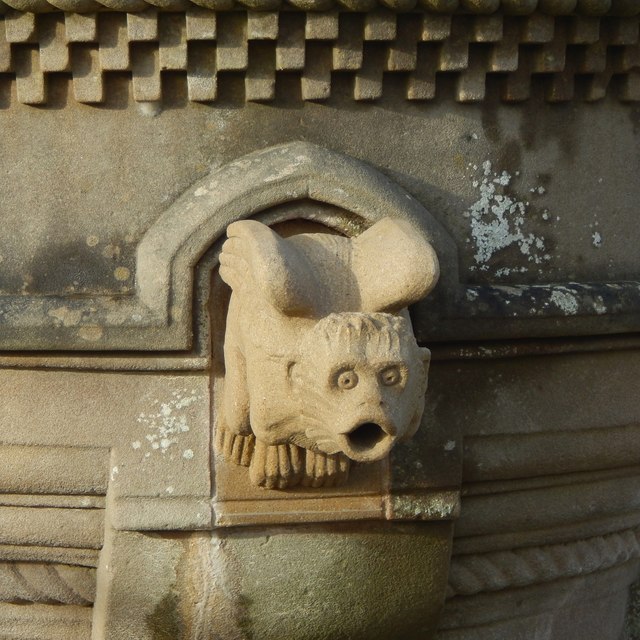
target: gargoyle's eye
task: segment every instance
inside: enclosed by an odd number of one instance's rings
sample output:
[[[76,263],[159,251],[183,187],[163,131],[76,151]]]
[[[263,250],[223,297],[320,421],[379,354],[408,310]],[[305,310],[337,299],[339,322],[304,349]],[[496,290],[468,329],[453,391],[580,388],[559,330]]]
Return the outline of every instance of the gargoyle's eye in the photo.
[[[336,384],[338,388],[343,389],[353,389],[358,383],[358,377],[354,370],[348,370],[340,373],[336,380]]]
[[[397,384],[402,380],[402,375],[400,369],[396,366],[391,366],[384,369],[380,374],[380,379],[383,385],[388,386],[392,386]]]

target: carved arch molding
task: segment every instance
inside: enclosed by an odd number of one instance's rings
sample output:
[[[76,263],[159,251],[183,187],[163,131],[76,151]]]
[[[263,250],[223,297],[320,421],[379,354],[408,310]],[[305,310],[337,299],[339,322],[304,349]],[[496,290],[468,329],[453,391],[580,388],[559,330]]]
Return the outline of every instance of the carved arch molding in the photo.
[[[194,299],[196,266],[207,257],[207,271],[216,266],[221,241],[228,225],[234,221],[257,216],[269,225],[295,218],[310,218],[346,236],[355,235],[384,217],[407,220],[433,241],[439,252],[454,258],[449,265],[455,268],[455,245],[431,214],[413,197],[374,168],[358,160],[309,143],[293,142],[253,153],[212,171],[180,196],[148,230],[138,246],[136,264],[136,288],[133,294],[116,298],[104,296],[76,301],[71,299],[18,296],[5,296],[4,328],[0,339],[0,349],[81,350],[188,351],[194,349],[196,319],[193,311],[205,302]],[[273,208],[286,203],[310,200],[335,207],[339,214],[326,215],[319,211],[311,212],[303,207],[293,210]],[[67,318],[79,317],[77,322],[56,323],[49,311],[62,306],[68,311]],[[456,279],[456,274],[447,268],[448,279]]]

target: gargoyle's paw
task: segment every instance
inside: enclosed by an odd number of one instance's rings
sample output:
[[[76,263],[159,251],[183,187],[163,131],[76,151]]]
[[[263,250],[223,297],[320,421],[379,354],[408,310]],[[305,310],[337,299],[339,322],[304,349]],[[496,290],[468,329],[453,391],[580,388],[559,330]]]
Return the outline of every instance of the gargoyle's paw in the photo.
[[[215,433],[214,448],[216,453],[222,453],[223,451],[225,435],[226,430],[220,424],[215,428]]]
[[[227,228],[227,239],[237,238],[252,241],[259,241],[260,239],[271,238],[273,237],[273,233],[269,227],[255,220],[242,220],[231,223]]]
[[[305,453],[305,472],[302,483],[306,487],[312,487],[320,485],[314,484],[321,470],[320,468],[324,462],[323,458],[321,462],[316,459],[323,454],[316,453],[308,449]]]
[[[326,480],[324,486],[327,487],[339,486],[347,482],[350,465],[350,460],[342,452],[331,455],[327,455],[326,472]]]
[[[303,486],[315,488],[339,486],[343,484],[347,481],[350,464],[350,461],[344,454],[340,453],[330,455],[319,452],[314,452],[307,449],[305,463],[305,474],[303,480]]]
[[[239,435],[234,435],[234,441],[232,446],[231,457],[230,459],[235,463],[244,466],[249,466],[251,462],[255,446],[255,436],[251,435],[247,436]]]
[[[289,483],[289,488],[300,484],[304,475],[305,465],[305,450],[293,444],[287,445],[290,462],[291,471]]]
[[[226,460],[242,466],[249,466],[251,461],[255,444],[255,436],[251,435],[245,436],[236,434],[221,425],[216,429],[216,439],[215,443],[216,451],[222,454]]]
[[[272,250],[276,247],[278,239],[277,235],[267,226],[254,220],[246,220],[233,223],[227,228],[227,239],[223,245],[222,252],[238,259],[246,260],[246,264],[250,263],[256,255],[261,255],[265,249]]]
[[[221,277],[232,289],[237,290],[247,281],[250,276],[249,266],[244,258],[233,253],[225,251],[227,244],[226,242],[219,257],[220,265],[219,273]]]
[[[216,452],[223,455],[224,459],[230,459],[233,446],[234,438],[235,434],[221,424],[217,426],[216,433],[215,444]]]
[[[250,466],[250,478],[253,485],[273,489],[285,489],[299,484],[303,471],[303,458],[300,449],[294,445],[283,444],[279,445],[268,445],[256,439],[253,457]]]

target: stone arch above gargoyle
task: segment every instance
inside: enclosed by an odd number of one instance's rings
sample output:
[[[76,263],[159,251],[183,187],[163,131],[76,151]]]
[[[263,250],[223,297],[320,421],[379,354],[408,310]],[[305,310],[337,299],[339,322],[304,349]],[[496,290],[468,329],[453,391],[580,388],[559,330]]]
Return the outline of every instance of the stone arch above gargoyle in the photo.
[[[251,153],[213,170],[182,193],[145,232],[137,248],[134,273],[136,286],[125,294],[81,297],[49,296],[5,296],[2,334],[0,340],[1,349],[77,351],[179,352],[206,358],[195,328],[194,308],[202,306],[207,291],[196,278],[197,268],[213,269],[217,264],[217,250],[228,226],[234,221],[257,217],[269,225],[293,218],[311,219],[346,237],[356,235],[384,217],[403,220],[413,225],[418,233],[429,237],[446,265],[441,281],[453,291],[457,286],[457,250],[451,237],[419,202],[395,183],[370,165],[355,158],[306,142],[292,142]],[[319,203],[332,211],[324,214],[302,208],[293,213],[286,205],[303,201]],[[146,368],[146,364],[131,361],[131,366]]]
[[[426,237],[448,257],[454,257],[444,276],[445,281],[457,282],[456,249],[453,242],[440,225],[421,204],[394,182],[369,165],[357,159],[305,142],[293,142],[246,155],[212,172],[185,192],[161,217],[145,236],[138,249],[137,290],[141,302],[168,325],[168,330],[175,334],[175,340],[189,338],[185,333],[191,328],[191,317],[194,268],[204,253],[224,236],[227,226],[235,221],[250,218],[279,205],[302,200],[309,200],[331,205],[344,213],[338,216],[314,215],[315,221],[345,236],[355,235],[383,218],[401,219],[412,225],[417,234]],[[270,215],[269,225],[294,217],[306,218],[307,213],[302,212]]]

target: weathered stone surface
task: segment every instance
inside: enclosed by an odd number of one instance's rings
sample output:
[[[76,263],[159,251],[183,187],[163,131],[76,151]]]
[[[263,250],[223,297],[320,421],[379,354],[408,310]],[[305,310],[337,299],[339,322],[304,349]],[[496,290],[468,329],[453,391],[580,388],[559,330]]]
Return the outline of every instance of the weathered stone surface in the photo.
[[[265,2],[163,0],[152,7],[142,0],[12,0],[0,6],[0,197],[3,225],[0,241],[0,636],[27,640],[273,638],[437,638],[445,640],[616,640],[637,633],[636,599],[626,597],[638,576],[640,510],[638,477],[640,266],[638,259],[639,5],[636,0],[420,0],[390,0],[383,8],[368,0]],[[351,464],[348,484],[319,487],[346,478],[346,463],[325,452],[305,458],[308,485],[276,491],[257,487],[281,463],[301,471],[285,432],[276,452],[259,442],[251,471],[223,462],[220,450],[245,463],[256,445],[249,435],[212,437],[223,395],[225,318],[230,294],[218,271],[225,229],[238,220],[259,221],[296,246],[295,234],[331,233],[343,243],[356,243],[385,218],[414,229],[395,254],[379,250],[401,276],[403,260],[417,263],[430,252],[410,246],[426,236],[442,264],[442,277],[430,296],[408,309],[418,345],[432,350],[430,385],[420,430],[378,462]],[[243,334],[262,335],[258,286]],[[271,378],[257,385],[272,417],[280,405]],[[316,283],[299,291],[304,299],[332,297]],[[387,292],[388,278],[374,277],[374,294]],[[330,428],[349,417],[338,406]],[[326,279],[337,286],[347,280],[335,272]]]
[[[258,637],[268,640],[286,637],[306,639],[388,638],[394,636],[408,639],[428,637],[436,621],[441,602],[439,594],[446,577],[446,559],[448,555],[448,524],[361,524],[318,528],[289,528],[276,531],[260,530],[225,534],[201,543],[208,546],[210,567],[202,577],[228,587],[212,592],[208,614],[212,632],[221,638]],[[215,615],[217,611],[226,612],[223,616]]]

